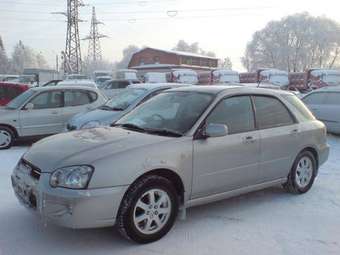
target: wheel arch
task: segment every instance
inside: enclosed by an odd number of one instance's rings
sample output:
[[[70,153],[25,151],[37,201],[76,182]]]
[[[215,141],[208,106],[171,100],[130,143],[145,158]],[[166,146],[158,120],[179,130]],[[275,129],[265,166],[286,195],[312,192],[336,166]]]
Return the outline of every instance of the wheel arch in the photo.
[[[184,184],[181,177],[174,171],[169,169],[163,168],[157,168],[159,169],[154,169],[144,173],[135,180],[134,181],[130,186],[131,186],[136,182],[144,177],[153,175],[163,177],[169,180],[174,186],[174,187],[176,190],[180,200],[179,200],[181,205],[182,204],[184,203],[184,193],[185,191]]]
[[[305,148],[299,153],[299,154],[303,152],[307,151],[312,153],[316,161],[317,166],[316,166],[317,168],[317,172],[319,168],[319,157],[318,153],[316,149],[310,146]]]
[[[6,124],[1,124],[0,122],[0,127],[5,127],[9,129],[13,132],[14,136],[14,138],[18,138],[18,133],[16,128],[10,125]]]

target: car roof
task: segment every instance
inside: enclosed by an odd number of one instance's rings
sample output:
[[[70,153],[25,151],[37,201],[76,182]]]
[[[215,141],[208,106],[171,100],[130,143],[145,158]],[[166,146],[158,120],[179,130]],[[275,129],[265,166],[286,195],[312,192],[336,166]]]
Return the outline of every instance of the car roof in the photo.
[[[82,86],[48,86],[44,87],[35,87],[31,88],[31,90],[38,91],[46,91],[61,90],[65,89],[70,90],[85,90],[98,91],[98,89],[97,88]]]
[[[142,83],[138,84],[133,84],[128,86],[128,88],[140,88],[148,90],[154,90],[164,88],[169,88],[167,87],[174,88],[182,88],[190,86],[192,86],[191,84],[173,83]]]
[[[310,93],[321,92],[340,92],[340,86],[326,86],[328,87],[324,87],[313,91]]]
[[[180,88],[175,88],[170,91],[192,92],[196,92],[207,93],[211,94],[216,95],[221,93],[226,94],[240,93],[245,94],[247,93],[252,94],[278,95],[292,95],[292,93],[288,91],[269,89],[264,88],[250,87],[240,86],[239,84],[235,83],[236,84],[224,85],[196,85]]]

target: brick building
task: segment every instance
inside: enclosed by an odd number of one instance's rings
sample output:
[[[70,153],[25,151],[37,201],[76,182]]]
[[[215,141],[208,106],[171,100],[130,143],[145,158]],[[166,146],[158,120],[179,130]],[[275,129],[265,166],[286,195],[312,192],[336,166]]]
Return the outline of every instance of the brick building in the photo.
[[[166,72],[171,70],[180,68],[196,70],[210,70],[218,68],[218,58],[210,57],[192,53],[187,52],[173,51],[164,50],[152,48],[147,47],[133,54],[128,67],[137,70],[141,72],[148,72],[153,71]]]

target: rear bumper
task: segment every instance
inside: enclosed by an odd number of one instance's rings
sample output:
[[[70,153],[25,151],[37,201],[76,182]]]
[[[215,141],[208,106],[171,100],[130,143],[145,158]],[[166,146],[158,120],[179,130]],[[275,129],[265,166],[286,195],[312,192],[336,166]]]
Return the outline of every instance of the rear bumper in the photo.
[[[49,184],[49,174],[42,174],[39,181],[32,184],[32,177],[28,176],[20,176],[18,180],[15,171],[12,176],[12,182],[14,191],[20,203],[40,217],[42,221],[69,228],[77,229],[86,228],[95,228],[113,226],[115,223],[115,219],[122,199],[127,188],[126,186],[99,189],[85,190],[75,190],[60,188],[52,188]]]
[[[319,152],[318,150],[319,158],[319,166],[320,166],[325,163],[328,159],[330,151],[330,146],[327,144],[325,144],[318,148]]]

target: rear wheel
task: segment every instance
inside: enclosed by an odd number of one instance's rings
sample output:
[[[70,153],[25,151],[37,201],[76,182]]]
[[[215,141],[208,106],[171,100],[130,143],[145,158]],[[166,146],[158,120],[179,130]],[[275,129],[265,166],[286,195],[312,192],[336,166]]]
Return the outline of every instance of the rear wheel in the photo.
[[[283,185],[285,189],[289,192],[297,194],[305,193],[310,190],[314,182],[315,176],[316,178],[317,168],[316,159],[312,153],[308,151],[304,151],[299,154],[295,161],[288,178],[287,182]]]
[[[0,150],[2,150],[10,148],[12,146],[14,138],[14,135],[12,130],[6,127],[0,126]]]
[[[173,225],[178,212],[178,198],[177,193],[171,182],[165,178],[157,176],[146,176],[132,185],[123,200],[118,214],[117,223],[120,233],[125,237],[139,243],[147,243],[159,240],[161,238],[166,235]]]

